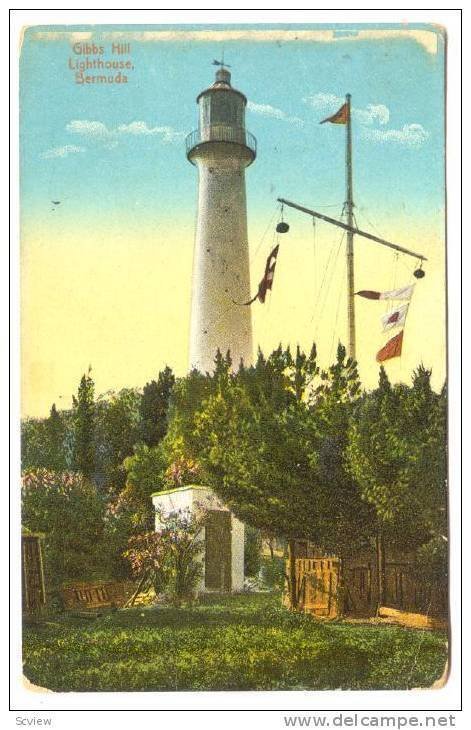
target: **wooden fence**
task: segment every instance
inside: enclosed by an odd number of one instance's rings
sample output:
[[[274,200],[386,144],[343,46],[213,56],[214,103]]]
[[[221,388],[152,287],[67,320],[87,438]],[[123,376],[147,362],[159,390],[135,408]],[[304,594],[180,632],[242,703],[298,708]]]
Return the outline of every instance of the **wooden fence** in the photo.
[[[341,560],[336,556],[321,556],[296,558],[296,581],[299,609],[317,616],[332,618],[341,615],[364,617],[375,615],[378,604],[378,579],[376,562],[373,555],[366,554]],[[429,585],[419,579],[412,559],[393,557],[385,563],[385,578],[383,606],[403,612],[412,612],[432,617],[447,618],[447,598],[446,585]],[[285,604],[289,603],[288,591],[286,591]]]

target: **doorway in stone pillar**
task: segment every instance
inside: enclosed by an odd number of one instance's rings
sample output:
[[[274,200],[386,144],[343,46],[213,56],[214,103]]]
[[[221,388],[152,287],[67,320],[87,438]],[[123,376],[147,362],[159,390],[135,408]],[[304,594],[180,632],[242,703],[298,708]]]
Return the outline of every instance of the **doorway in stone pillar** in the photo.
[[[229,511],[215,510],[210,510],[207,515],[205,526],[205,588],[209,590],[230,592],[232,587],[231,572],[231,515]]]

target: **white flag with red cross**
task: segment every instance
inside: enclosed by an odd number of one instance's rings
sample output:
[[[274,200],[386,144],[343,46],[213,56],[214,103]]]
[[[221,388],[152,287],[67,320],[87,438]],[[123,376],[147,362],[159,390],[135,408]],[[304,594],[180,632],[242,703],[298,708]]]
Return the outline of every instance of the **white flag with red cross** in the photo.
[[[383,327],[383,332],[394,328],[395,327],[404,326],[408,310],[409,304],[406,304],[401,306],[394,309],[386,314],[381,316],[381,320]]]

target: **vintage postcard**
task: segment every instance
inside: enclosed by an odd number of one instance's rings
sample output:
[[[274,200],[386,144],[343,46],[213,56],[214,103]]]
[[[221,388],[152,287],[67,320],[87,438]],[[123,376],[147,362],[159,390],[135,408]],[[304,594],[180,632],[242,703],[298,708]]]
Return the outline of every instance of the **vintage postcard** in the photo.
[[[33,25],[23,29],[20,62],[22,441],[22,554],[23,670],[27,687],[55,693],[307,690],[408,690],[444,687],[449,668],[445,162],[445,29],[434,24],[367,24],[321,25]]]

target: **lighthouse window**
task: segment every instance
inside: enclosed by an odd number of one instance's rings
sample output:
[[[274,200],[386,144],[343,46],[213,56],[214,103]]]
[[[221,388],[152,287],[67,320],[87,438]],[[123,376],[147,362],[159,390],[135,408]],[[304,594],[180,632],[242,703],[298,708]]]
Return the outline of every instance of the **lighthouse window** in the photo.
[[[237,95],[230,93],[219,92],[211,95],[211,124],[227,124],[233,126],[242,126],[243,122],[243,104],[241,99]]]
[[[200,108],[200,127],[203,128],[210,126],[210,95],[201,97]]]

